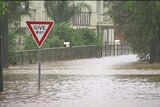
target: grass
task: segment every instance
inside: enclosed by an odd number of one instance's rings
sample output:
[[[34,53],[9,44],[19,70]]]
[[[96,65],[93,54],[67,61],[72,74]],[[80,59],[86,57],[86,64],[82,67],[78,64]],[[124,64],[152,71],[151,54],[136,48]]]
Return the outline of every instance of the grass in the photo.
[[[138,61],[136,62],[127,64],[121,65],[116,66],[116,69],[149,69],[160,70],[160,63],[149,64],[147,61]]]

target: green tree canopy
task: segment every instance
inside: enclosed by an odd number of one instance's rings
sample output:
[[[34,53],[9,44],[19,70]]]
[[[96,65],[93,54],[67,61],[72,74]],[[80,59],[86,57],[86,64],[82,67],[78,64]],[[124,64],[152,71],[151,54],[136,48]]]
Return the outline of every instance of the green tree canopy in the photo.
[[[149,53],[151,63],[155,62],[160,61],[160,18],[160,1],[109,1],[111,2],[106,2],[106,6],[108,6],[109,10],[106,14],[109,14],[114,21],[114,24],[119,26],[119,28],[123,31],[124,31],[126,38],[131,46],[134,52],[140,55],[144,54],[147,55],[146,53]]]
[[[28,13],[29,5],[29,1],[27,0],[25,1],[1,1],[0,4],[0,9],[3,9],[1,10],[0,11],[0,35],[2,35],[2,53],[0,53],[1,54],[3,55],[3,66],[7,68],[9,66],[8,63],[8,37],[9,24],[15,22],[17,23],[18,20],[19,22],[22,16],[27,14]]]
[[[25,1],[0,1],[0,10],[1,8],[0,13],[4,13],[2,14],[0,14],[0,17],[4,17],[10,20],[10,23],[14,21],[14,22],[17,21],[21,20],[22,16],[30,13],[28,12],[29,6],[29,1],[27,0]]]
[[[0,1],[0,15],[4,14],[2,13],[6,11],[7,7],[7,3],[4,1]]]
[[[45,5],[44,3],[48,16],[52,19],[57,23],[60,22],[66,22],[70,21],[72,17],[75,17],[73,16],[79,13],[85,8],[87,8],[89,12],[93,11],[91,10],[91,6],[88,4],[81,2],[75,4],[70,1],[45,1]]]

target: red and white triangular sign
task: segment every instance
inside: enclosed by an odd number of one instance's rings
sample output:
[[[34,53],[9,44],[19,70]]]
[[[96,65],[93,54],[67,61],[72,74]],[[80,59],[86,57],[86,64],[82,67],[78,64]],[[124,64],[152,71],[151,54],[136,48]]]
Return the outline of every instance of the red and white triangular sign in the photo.
[[[42,45],[49,33],[54,24],[54,22],[52,21],[26,21],[28,27],[34,38],[34,39],[39,47],[43,46]]]

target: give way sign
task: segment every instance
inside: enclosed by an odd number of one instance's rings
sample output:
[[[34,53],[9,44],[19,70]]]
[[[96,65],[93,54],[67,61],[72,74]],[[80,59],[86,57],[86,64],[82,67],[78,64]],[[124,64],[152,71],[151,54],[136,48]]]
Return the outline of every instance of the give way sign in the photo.
[[[32,34],[32,35],[38,46],[40,48],[45,40],[54,24],[54,22],[52,21],[26,21],[27,25],[29,29]]]

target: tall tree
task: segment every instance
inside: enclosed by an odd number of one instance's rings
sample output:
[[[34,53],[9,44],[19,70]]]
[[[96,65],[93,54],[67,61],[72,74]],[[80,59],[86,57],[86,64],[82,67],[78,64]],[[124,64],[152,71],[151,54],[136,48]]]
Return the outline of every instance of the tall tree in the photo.
[[[160,1],[109,1],[111,2],[106,2],[106,6],[110,9],[109,10],[106,14],[109,14],[114,21],[114,24],[119,26],[119,28],[123,31],[124,31],[126,38],[131,46],[133,50],[135,53],[147,55],[146,53],[148,53],[150,57],[150,58],[149,62],[152,63],[156,62],[160,62],[160,35],[159,37],[160,29],[160,18],[159,20],[160,14]]]
[[[89,12],[93,11],[91,10],[91,6],[88,4],[82,2],[76,3],[73,2],[75,1],[45,1],[45,5],[44,3],[48,16],[52,19],[57,23],[58,22],[66,22],[70,21],[73,16],[81,12],[82,12],[83,9],[86,8],[90,11]]]
[[[1,33],[2,29],[1,30],[2,27],[0,23],[0,92],[3,92],[3,75],[2,62],[2,37]],[[0,15],[4,14],[3,13],[6,9],[6,5],[4,1],[0,1]]]
[[[26,14],[26,12],[29,6],[29,2],[27,1],[0,1],[0,92],[3,92],[3,71],[2,64],[4,68],[5,67],[8,67],[8,26],[9,22],[16,21],[20,20],[20,16],[24,14]],[[23,8],[24,7],[26,8]]]
[[[0,24],[1,28],[2,42],[2,53],[3,59],[2,57],[3,63],[3,67],[7,68],[9,66],[8,61],[8,29],[9,29],[8,27],[9,23],[16,22],[20,20],[21,18],[21,16],[26,15],[28,13],[29,1],[4,1],[1,3],[5,4],[1,7],[6,7],[6,8],[2,13],[1,15],[0,13]]]

